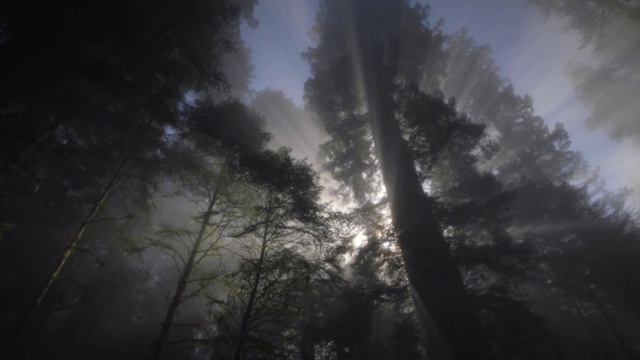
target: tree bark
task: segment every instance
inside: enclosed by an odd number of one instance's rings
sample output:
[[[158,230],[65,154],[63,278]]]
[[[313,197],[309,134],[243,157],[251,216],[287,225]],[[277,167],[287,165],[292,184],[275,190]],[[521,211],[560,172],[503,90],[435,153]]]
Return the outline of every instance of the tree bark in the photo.
[[[482,330],[466,291],[458,268],[443,235],[439,225],[434,217],[432,200],[426,195],[420,182],[406,142],[402,136],[399,124],[394,115],[394,105],[391,95],[391,81],[385,79],[385,69],[381,52],[376,53],[373,49],[361,49],[360,54],[368,55],[362,62],[364,91],[372,128],[374,142],[391,210],[392,219],[412,290],[417,313],[428,337],[432,353],[435,359],[467,360],[472,359],[494,359],[493,352]]]

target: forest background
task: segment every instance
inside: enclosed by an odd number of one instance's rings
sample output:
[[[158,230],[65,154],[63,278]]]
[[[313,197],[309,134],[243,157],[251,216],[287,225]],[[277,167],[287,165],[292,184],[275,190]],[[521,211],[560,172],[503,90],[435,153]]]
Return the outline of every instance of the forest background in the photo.
[[[303,2],[277,1],[146,1],[109,3],[7,1],[0,4],[0,195],[1,337],[0,357],[38,359],[53,354],[70,358],[319,359],[635,359],[640,357],[640,282],[637,198],[630,189],[638,180],[638,62],[640,14],[634,1],[552,1],[464,3],[370,0]]]

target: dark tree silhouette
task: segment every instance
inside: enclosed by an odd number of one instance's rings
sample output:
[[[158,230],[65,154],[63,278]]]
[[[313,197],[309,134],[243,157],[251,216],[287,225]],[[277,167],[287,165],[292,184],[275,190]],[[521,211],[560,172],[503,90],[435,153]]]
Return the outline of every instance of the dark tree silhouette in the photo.
[[[591,49],[596,61],[588,64],[568,63],[569,73],[573,79],[575,89],[579,98],[586,107],[591,110],[591,115],[586,121],[591,128],[603,128],[610,137],[618,141],[629,139],[637,143],[640,141],[640,130],[638,119],[639,108],[636,100],[640,94],[637,84],[640,78],[640,67],[636,60],[639,54],[640,40],[637,35],[640,28],[640,9],[631,2],[619,1],[597,1],[585,2],[568,0],[558,1],[534,0],[529,2],[537,7],[545,16],[558,16],[567,23],[567,28],[578,31],[582,37],[583,45]]]
[[[2,4],[0,20],[2,30],[0,83],[0,123],[3,129],[0,150],[0,177],[3,201],[0,216],[2,224],[11,229],[4,237],[20,256],[46,253],[44,261],[35,260],[34,273],[50,268],[45,282],[39,275],[28,282],[45,283],[34,294],[24,315],[12,318],[13,330],[8,330],[8,347],[35,308],[39,308],[73,253],[80,251],[90,253],[80,245],[87,230],[95,223],[127,216],[107,216],[105,208],[117,189],[128,192],[142,202],[146,202],[151,191],[132,183],[153,183],[155,174],[161,173],[170,142],[167,136],[185,126],[181,114],[186,94],[220,93],[229,88],[220,68],[222,55],[233,51],[232,35],[239,35],[229,28],[239,27],[238,16],[250,17],[254,1],[243,1],[240,7],[228,2],[193,1],[179,4],[173,1],[97,4],[69,1],[54,4],[40,1],[9,1]],[[50,249],[39,250],[40,245],[22,239],[52,240]],[[44,204],[41,215],[29,205],[33,200]],[[68,208],[73,210],[64,216],[54,215]],[[56,259],[49,254],[55,252],[61,255]],[[38,219],[38,229],[34,229],[34,219]]]
[[[490,57],[490,48],[479,46],[463,31],[449,38],[447,45],[449,72],[443,75],[442,89],[449,96],[456,96],[458,108],[468,113],[473,119],[495,127],[497,135],[493,138],[500,147],[488,165],[499,180],[512,192],[513,200],[509,210],[511,221],[509,232],[517,241],[527,245],[539,254],[534,258],[539,268],[529,268],[526,278],[531,285],[545,280],[547,284],[533,285],[538,289],[544,289],[545,295],[533,293],[525,294],[529,302],[536,305],[546,316],[569,316],[552,324],[551,328],[562,333],[571,322],[581,323],[594,340],[580,340],[585,335],[577,335],[578,347],[588,346],[610,336],[621,338],[617,345],[607,341],[600,343],[606,357],[611,351],[623,357],[633,352],[615,326],[606,325],[610,328],[601,335],[594,331],[593,322],[606,322],[606,311],[587,310],[597,308],[598,298],[609,298],[609,308],[615,306],[619,315],[632,312],[635,302],[634,277],[638,268],[630,260],[637,252],[635,211],[628,203],[629,192],[610,193],[603,190],[604,185],[597,172],[591,174],[581,154],[571,150],[569,136],[560,123],[551,131],[541,118],[535,115],[532,102],[527,96],[517,96],[507,80],[499,78],[497,69]],[[563,339],[559,339],[558,356],[575,356],[576,350]],[[590,286],[605,292],[596,297],[583,291]],[[570,309],[574,314],[563,314],[563,309]],[[627,331],[627,338],[637,336]]]
[[[251,185],[245,191],[246,203],[241,205],[242,218],[238,220],[232,252],[239,256],[238,269],[226,275],[229,289],[228,301],[217,303],[225,309],[218,317],[218,337],[227,336],[226,341],[220,341],[214,355],[223,356],[226,351],[231,358],[238,360],[260,356],[285,356],[287,347],[297,346],[293,340],[300,332],[293,328],[302,311],[304,295],[311,281],[327,271],[314,248],[331,245],[326,222],[322,217],[321,208],[318,203],[320,189],[314,172],[306,163],[291,158],[287,150],[283,148],[277,152],[266,151],[249,162],[254,165],[246,174]]]
[[[321,118],[337,146],[346,147],[350,155],[341,170],[357,180],[362,169],[359,165],[371,161],[377,162],[383,179],[399,246],[402,252],[408,277],[413,290],[417,312],[430,341],[430,350],[436,357],[458,359],[474,358],[493,359],[492,351],[483,334],[462,282],[461,276],[433,212],[433,200],[424,191],[397,118],[398,107],[394,97],[398,77],[406,72],[415,72],[416,59],[425,58],[430,44],[438,39],[426,23],[427,9],[419,5],[412,6],[407,2],[324,1],[321,6],[316,27],[317,45],[306,53],[313,75],[305,85],[307,103]],[[353,137],[354,133],[338,130],[351,123],[355,132],[372,138],[376,155],[372,157],[370,149],[357,148],[358,137]],[[403,49],[416,49],[406,42],[417,38],[428,39],[415,53],[403,54]],[[418,31],[405,32],[407,28]]]

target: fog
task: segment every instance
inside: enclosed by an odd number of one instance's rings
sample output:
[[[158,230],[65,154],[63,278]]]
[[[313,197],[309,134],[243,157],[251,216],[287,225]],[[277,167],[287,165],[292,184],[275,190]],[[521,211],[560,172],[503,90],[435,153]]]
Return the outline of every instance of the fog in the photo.
[[[443,1],[421,2],[430,6],[432,24],[442,18],[446,34],[452,34],[465,27],[478,44],[487,44],[498,69],[498,75],[509,80],[518,95],[529,95],[533,100],[536,113],[551,127],[558,122],[564,124],[572,139],[572,149],[582,152],[592,168],[599,167],[609,189],[615,191],[623,187],[635,188],[640,176],[637,156],[638,146],[634,139],[637,133],[637,103],[634,99],[633,78],[639,73],[635,67],[638,50],[637,22],[616,13],[598,36],[603,37],[586,43],[580,29],[572,28],[568,19],[552,14],[545,16],[540,8],[522,1],[491,0],[480,3],[470,3],[466,1]],[[268,89],[282,91],[298,105],[302,105],[302,85],[309,73],[308,67],[300,56],[312,43],[310,32],[312,29],[317,2],[278,1],[259,5],[256,10],[256,17],[262,26],[255,29],[243,27],[243,37],[251,49],[255,65],[252,86],[257,91]],[[580,75],[581,66],[601,67],[628,66],[618,73],[630,75],[624,83],[613,78],[605,83],[598,82],[586,68]],[[447,97],[461,97],[465,94],[447,93]],[[590,100],[590,87],[596,87]],[[627,11],[633,16],[634,10],[630,6]],[[292,138],[287,146],[295,147]],[[291,121],[293,125],[307,120]],[[634,200],[637,204],[640,199],[634,194]],[[583,85],[590,80],[592,85]],[[600,116],[592,115],[597,110]],[[621,11],[627,9],[621,4]]]
[[[86,3],[33,0],[0,3],[0,282],[0,359],[84,358],[349,360],[354,359],[640,359],[640,190],[640,68],[640,1],[564,0],[253,0]]]

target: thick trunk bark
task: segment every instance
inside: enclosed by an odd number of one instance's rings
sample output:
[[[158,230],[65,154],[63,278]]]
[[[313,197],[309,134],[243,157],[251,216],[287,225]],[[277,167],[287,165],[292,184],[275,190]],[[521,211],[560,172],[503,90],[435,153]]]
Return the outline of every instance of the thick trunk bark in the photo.
[[[175,292],[162,325],[161,331],[155,342],[150,356],[150,360],[159,360],[162,356],[162,350],[166,342],[170,330],[173,325],[174,318],[181,303],[190,277],[196,263],[196,256],[205,238],[205,233],[210,221],[220,190],[221,184],[218,183],[210,200],[197,236],[177,285]]]
[[[482,359],[495,359],[492,350],[482,330],[466,291],[458,268],[433,213],[432,202],[424,192],[398,123],[394,115],[394,104],[390,95],[391,87],[390,81],[385,80],[381,56],[371,52],[361,52],[361,54],[372,54],[363,63],[364,90],[370,118],[375,146],[391,210],[392,219],[412,289],[417,312],[422,325],[428,335],[433,359],[453,359],[457,360]]]

